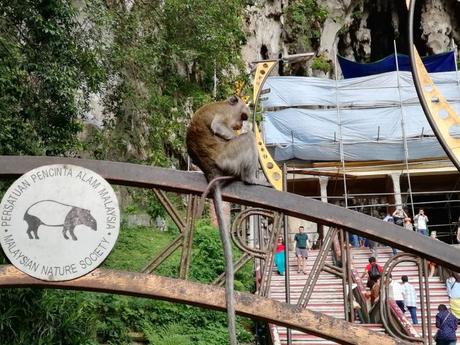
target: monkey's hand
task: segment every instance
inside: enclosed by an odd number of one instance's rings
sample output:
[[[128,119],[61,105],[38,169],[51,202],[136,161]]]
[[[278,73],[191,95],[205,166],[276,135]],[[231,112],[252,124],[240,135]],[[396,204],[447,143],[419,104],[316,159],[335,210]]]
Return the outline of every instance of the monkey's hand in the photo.
[[[214,135],[215,135],[223,139],[228,141],[236,137],[237,136],[233,130],[223,127],[217,127],[216,125],[216,128],[211,128]]]
[[[226,124],[221,117],[217,116],[216,116],[212,122],[211,125],[211,130],[213,134],[222,138],[226,140],[230,140],[236,136],[235,132],[233,129],[226,125]]]

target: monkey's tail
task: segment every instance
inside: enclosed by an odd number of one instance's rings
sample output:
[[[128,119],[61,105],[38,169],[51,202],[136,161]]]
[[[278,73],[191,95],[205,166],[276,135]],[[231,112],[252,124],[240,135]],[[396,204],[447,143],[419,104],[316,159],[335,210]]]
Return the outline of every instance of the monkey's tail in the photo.
[[[225,266],[225,274],[226,280],[225,284],[226,294],[226,300],[228,324],[228,328],[230,341],[230,345],[237,345],[236,328],[235,306],[234,289],[234,273],[232,249],[229,230],[225,221],[223,211],[223,204],[221,192],[221,183],[218,183],[214,189],[214,205],[219,227],[219,231],[224,250]]]
[[[206,199],[211,190],[216,186],[217,189],[218,184],[220,181],[231,180],[235,179],[235,177],[233,176],[219,176],[214,178],[209,182],[207,187],[204,191],[201,196],[201,199],[198,205],[197,209],[195,213],[195,218],[199,218],[202,215]]]

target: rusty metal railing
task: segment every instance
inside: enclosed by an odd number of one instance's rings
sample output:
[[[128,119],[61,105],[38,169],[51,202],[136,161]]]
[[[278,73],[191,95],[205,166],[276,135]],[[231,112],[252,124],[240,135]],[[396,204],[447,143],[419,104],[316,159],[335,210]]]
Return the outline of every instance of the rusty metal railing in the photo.
[[[293,194],[281,192],[259,186],[247,186],[239,182],[235,182],[224,188],[222,193],[224,200],[265,209],[332,227],[339,228],[392,246],[458,271],[460,267],[460,260],[457,250],[440,242],[412,232],[401,232],[399,227],[368,216],[339,207]],[[96,270],[85,276],[69,282],[44,282],[25,275],[10,265],[0,267],[0,286],[37,286],[110,292],[170,300],[175,302],[192,304],[221,310],[225,308],[224,290],[219,287],[193,283],[184,280],[161,277],[144,273]],[[36,157],[0,156],[0,178],[14,178],[36,167],[51,164],[72,164],[85,167],[97,172],[113,184],[160,189],[190,195],[200,195],[208,185],[202,174],[124,163],[52,157]],[[379,334],[353,324],[306,309],[300,310],[296,307],[259,296],[237,293],[237,313],[309,333],[344,344],[368,344],[370,341],[377,344],[405,344],[404,341]],[[184,243],[185,235],[181,233],[168,249],[168,253]],[[176,216],[176,222],[183,231],[188,223],[179,221]],[[348,262],[347,256],[342,254],[342,264]],[[329,267],[333,272],[337,268]]]
[[[425,344],[432,345],[433,341],[431,336],[432,332],[430,304],[429,283],[427,272],[426,260],[412,254],[403,253],[399,253],[385,263],[383,270],[382,277],[380,281],[380,311],[382,322],[386,330],[390,335],[413,342],[422,342]],[[392,315],[391,306],[388,302],[389,290],[389,279],[394,267],[403,262],[411,262],[416,264],[418,269],[419,299],[421,310],[422,332],[422,337],[414,337],[413,335],[409,335],[401,331]]]

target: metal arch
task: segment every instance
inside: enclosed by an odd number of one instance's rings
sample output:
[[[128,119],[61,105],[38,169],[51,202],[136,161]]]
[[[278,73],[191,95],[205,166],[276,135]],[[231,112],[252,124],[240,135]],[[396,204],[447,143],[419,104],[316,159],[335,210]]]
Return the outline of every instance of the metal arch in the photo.
[[[237,215],[234,220],[232,225],[231,234],[233,241],[238,248],[245,253],[257,258],[262,259],[266,259],[267,255],[269,254],[269,250],[263,248],[262,243],[259,244],[259,248],[251,248],[245,244],[241,234],[242,224],[246,219],[246,218],[254,215],[267,217],[270,218],[274,218],[275,214],[272,212],[264,209],[258,208],[248,208]]]
[[[238,214],[233,221],[231,228],[231,235],[233,242],[244,254],[234,263],[234,273],[238,272],[249,260],[257,258],[264,262],[262,273],[263,278],[259,290],[259,295],[265,295],[268,293],[269,283],[272,274],[271,267],[276,246],[274,240],[280,229],[281,221],[281,214],[259,208],[248,208]],[[273,219],[273,228],[271,232],[269,232],[270,237],[267,246],[259,240],[258,248],[252,248],[246,245],[242,233],[243,228],[242,225],[247,218],[254,215],[261,216]],[[222,286],[225,281],[225,271],[212,283],[217,285]],[[268,274],[263,273],[268,272]]]
[[[266,60],[258,62],[257,63],[256,71],[254,79],[253,91],[254,107],[254,112],[253,116],[254,120],[254,133],[256,137],[257,147],[261,166],[266,177],[276,190],[283,191],[283,176],[282,171],[270,154],[264,142],[260,131],[255,121],[255,117],[258,101],[262,90],[261,89],[266,80],[273,69],[277,65],[279,60]]]
[[[124,272],[109,270],[97,269],[85,276],[71,281],[63,282],[47,282],[30,277],[10,265],[0,265],[0,287],[21,287],[30,286],[102,292],[110,292],[120,294],[152,298],[192,305],[223,311],[225,307],[225,290],[219,287],[182,280],[140,273]],[[293,306],[288,304],[246,293],[235,292],[237,314],[253,318],[306,332],[347,345],[368,345],[371,338],[374,343],[381,345],[410,345],[410,343],[381,334],[336,318],[306,309],[299,311]]]
[[[380,281],[380,291],[381,301],[385,301],[380,306],[380,313],[385,329],[390,335],[413,342],[420,342],[424,344],[426,343],[426,339],[428,339],[428,344],[431,345],[431,323],[425,321],[431,319],[431,314],[429,308],[425,310],[425,305],[429,306],[430,304],[428,289],[428,280],[422,278],[427,276],[426,273],[425,260],[412,254],[402,253],[397,254],[387,261],[383,268],[382,278]],[[388,279],[394,268],[402,262],[410,262],[415,263],[418,269],[419,287],[420,294],[419,301],[422,308],[421,312],[422,330],[422,337],[415,336],[404,334],[400,329],[391,316],[390,305],[386,302],[389,295],[389,284]]]
[[[234,182],[225,187],[222,192],[223,200],[256,207],[261,207],[283,213],[287,215],[328,226],[341,228],[345,230],[391,246],[422,257],[456,271],[460,271],[460,254],[459,250],[440,241],[434,241],[429,237],[413,232],[402,232],[398,226],[361,213],[291,193],[277,191],[271,188]],[[0,156],[0,178],[16,177],[34,168],[49,164],[72,164],[82,166],[93,170],[114,184],[147,188],[155,188],[187,194],[201,195],[208,185],[202,173],[181,171],[127,163],[56,157],[18,156]]]
[[[413,28],[414,12],[416,0],[411,0],[409,7],[409,18],[408,22],[409,42],[409,52],[411,68],[415,88],[423,110],[430,125],[437,138],[447,155],[460,172],[460,138],[453,137],[450,133],[450,129],[460,128],[460,116],[456,112],[454,108],[450,106],[446,99],[432,81],[418,53],[413,41]]]

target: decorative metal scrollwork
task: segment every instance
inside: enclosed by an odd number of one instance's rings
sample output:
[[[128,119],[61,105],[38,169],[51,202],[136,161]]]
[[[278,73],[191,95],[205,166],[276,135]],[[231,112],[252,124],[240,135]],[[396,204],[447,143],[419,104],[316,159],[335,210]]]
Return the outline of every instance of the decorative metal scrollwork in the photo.
[[[432,330],[431,323],[426,321],[431,319],[431,312],[429,307],[430,303],[429,284],[427,277],[427,265],[426,260],[413,254],[403,253],[399,253],[386,262],[383,268],[382,277],[380,281],[380,315],[382,319],[382,322],[387,332],[394,337],[396,337],[410,341],[422,342],[431,345],[432,343],[431,334]],[[404,262],[410,262],[415,263],[418,268],[418,279],[421,309],[422,329],[422,338],[408,335],[403,333],[399,328],[391,314],[391,307],[388,302],[389,290],[390,276],[394,268],[399,264]],[[410,332],[416,334],[415,329]]]
[[[232,238],[236,246],[245,253],[257,258],[266,259],[271,251],[274,239],[281,229],[280,222],[277,218],[281,218],[279,214],[274,212],[259,208],[249,208],[239,213],[235,218],[232,224],[231,233]],[[262,233],[262,238],[259,238],[258,248],[247,246],[248,240],[243,224],[251,216],[260,216],[272,219],[272,226],[267,226]]]

